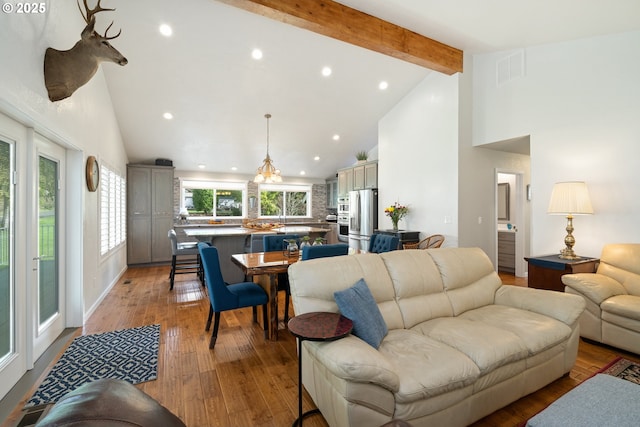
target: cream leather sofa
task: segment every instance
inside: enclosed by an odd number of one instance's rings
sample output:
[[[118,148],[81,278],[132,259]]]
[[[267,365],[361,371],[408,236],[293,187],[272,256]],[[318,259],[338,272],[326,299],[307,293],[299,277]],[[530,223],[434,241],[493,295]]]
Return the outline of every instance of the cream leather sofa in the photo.
[[[586,302],[586,309],[580,319],[581,336],[603,343],[640,354],[640,244],[609,244],[603,248],[598,268],[596,273],[586,273],[570,274],[562,276],[562,280],[565,285],[565,292],[582,296]]]
[[[296,314],[318,311],[339,312],[332,293],[351,287],[361,278],[365,279],[389,330],[377,349],[352,334],[339,340],[326,342],[304,341],[302,348],[303,384],[331,427],[382,425],[393,418],[406,420],[414,426],[465,426],[526,395],[541,388],[570,371],[576,359],[579,337],[578,320],[585,307],[583,299],[574,295],[506,285],[502,285],[487,254],[476,248],[445,248],[439,249],[395,251],[381,254],[361,254],[298,262],[289,268],[290,287]]]

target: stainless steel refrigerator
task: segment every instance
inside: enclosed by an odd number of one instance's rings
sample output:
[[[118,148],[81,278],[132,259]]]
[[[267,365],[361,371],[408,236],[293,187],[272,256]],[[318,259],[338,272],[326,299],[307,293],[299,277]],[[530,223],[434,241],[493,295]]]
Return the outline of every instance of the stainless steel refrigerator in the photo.
[[[378,228],[378,189],[368,189],[364,190],[349,191],[349,246],[358,250],[368,250],[371,235],[373,234],[374,230]]]

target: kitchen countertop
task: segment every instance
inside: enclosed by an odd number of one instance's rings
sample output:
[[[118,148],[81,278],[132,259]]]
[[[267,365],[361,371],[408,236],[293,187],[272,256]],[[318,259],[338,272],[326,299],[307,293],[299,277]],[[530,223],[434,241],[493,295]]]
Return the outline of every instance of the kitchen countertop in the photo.
[[[255,234],[266,234],[315,233],[323,233],[331,230],[324,228],[298,225],[295,226],[291,225],[289,226],[278,227],[270,230],[264,230],[248,228],[237,226],[233,227],[229,226],[225,227],[206,226],[189,228],[185,228],[184,232],[188,236],[192,237],[203,236],[219,237],[222,236],[245,236]]]
[[[244,228],[241,224],[237,223],[219,223],[215,224],[203,223],[198,223],[180,224],[178,223],[173,225],[176,228],[185,228],[183,229],[192,228]],[[297,226],[320,227],[325,227],[329,228],[332,224],[336,224],[336,222],[327,222],[301,221],[299,222],[293,222],[287,223],[283,226],[290,227]]]

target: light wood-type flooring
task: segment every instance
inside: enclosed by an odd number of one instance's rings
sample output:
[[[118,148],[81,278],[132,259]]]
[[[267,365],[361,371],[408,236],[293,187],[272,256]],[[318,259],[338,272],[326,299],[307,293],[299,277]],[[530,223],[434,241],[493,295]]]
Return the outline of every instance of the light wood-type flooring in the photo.
[[[245,427],[252,426],[277,427],[290,426],[297,416],[297,360],[295,339],[286,331],[281,331],[277,342],[265,341],[262,329],[252,322],[251,308],[224,313],[217,343],[214,351],[208,350],[209,334],[203,330],[209,306],[206,294],[194,275],[178,275],[173,292],[169,290],[168,267],[130,268],[114,287],[86,323],[75,335],[97,333],[157,323],[161,325],[158,379],[138,386],[176,414],[190,427],[229,426]],[[581,341],[577,363],[571,373],[537,392],[525,397],[477,422],[474,426],[516,426],[589,377],[619,355],[640,361],[640,357],[618,350]],[[13,427],[22,416],[21,409],[48,372],[48,368],[11,414],[2,427]],[[310,427],[328,426],[320,414],[305,418],[304,425]],[[504,283],[526,287],[526,280],[502,274]],[[304,398],[304,411],[313,408],[313,403],[305,391]]]

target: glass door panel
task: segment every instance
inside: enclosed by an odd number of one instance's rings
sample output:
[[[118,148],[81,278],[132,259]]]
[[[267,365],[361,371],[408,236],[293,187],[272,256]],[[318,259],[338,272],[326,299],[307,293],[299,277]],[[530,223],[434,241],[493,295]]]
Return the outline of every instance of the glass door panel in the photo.
[[[37,359],[62,332],[65,325],[65,297],[63,261],[60,256],[64,251],[64,241],[61,237],[64,229],[63,219],[64,199],[64,167],[65,150],[35,133],[37,171],[35,183],[35,214],[30,223],[34,225],[31,241],[33,263],[32,288],[34,298],[32,304],[34,325],[33,332],[33,360]]]
[[[26,188],[16,184],[18,153],[24,153],[19,149],[27,146],[25,128],[17,122],[0,113],[0,400],[6,395],[27,369],[26,335],[26,316],[21,315],[26,312],[25,286],[16,286],[26,282],[25,271],[25,238],[17,239],[16,235],[20,234],[19,227],[25,228],[25,223],[17,222],[18,212],[23,214],[21,218],[25,217],[24,210],[20,211],[16,194],[26,194]],[[27,183],[25,178],[21,184]]]
[[[39,186],[38,209],[38,270],[39,274],[38,281],[38,327],[41,328],[56,315],[59,313],[59,283],[58,264],[59,260],[58,253],[57,225],[58,209],[58,181],[59,171],[57,162],[39,155]]]
[[[13,293],[13,276],[12,271],[13,267],[12,256],[12,220],[13,188],[11,176],[12,172],[12,145],[0,140],[0,365],[12,355],[15,347],[14,334],[14,315],[15,311]]]

